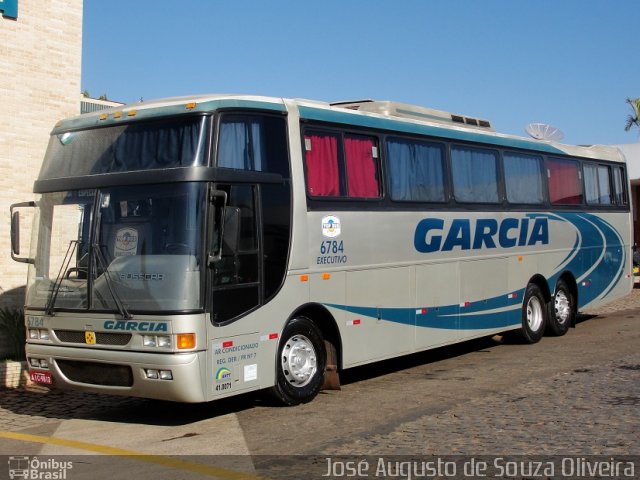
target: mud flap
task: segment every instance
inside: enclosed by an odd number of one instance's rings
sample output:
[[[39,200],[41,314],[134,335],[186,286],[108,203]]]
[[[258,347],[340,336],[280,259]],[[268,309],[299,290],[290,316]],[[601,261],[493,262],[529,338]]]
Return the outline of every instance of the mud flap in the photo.
[[[324,378],[324,382],[320,390],[341,390],[339,376],[337,368],[337,352],[335,347],[330,341],[324,340],[326,355],[326,364]]]

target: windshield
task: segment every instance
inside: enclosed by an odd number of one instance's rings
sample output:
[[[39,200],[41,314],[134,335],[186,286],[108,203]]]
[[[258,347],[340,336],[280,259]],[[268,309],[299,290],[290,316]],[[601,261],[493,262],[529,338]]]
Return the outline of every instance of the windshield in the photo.
[[[201,166],[206,164],[206,150],[207,117],[188,117],[179,119],[136,123],[58,133],[51,135],[39,177],[43,179],[165,168]]]
[[[30,267],[27,295],[27,306],[52,311],[56,309],[118,311],[125,313],[139,311],[182,311],[202,308],[201,287],[203,224],[203,211],[205,203],[205,184],[190,183],[133,186],[51,193],[43,195],[39,203],[39,216],[36,221],[37,235],[34,252],[35,264]]]

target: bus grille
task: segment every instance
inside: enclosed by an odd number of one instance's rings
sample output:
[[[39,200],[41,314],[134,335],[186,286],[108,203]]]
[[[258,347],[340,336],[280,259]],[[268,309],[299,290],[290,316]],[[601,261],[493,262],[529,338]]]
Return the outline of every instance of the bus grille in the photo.
[[[96,345],[122,346],[127,345],[131,339],[132,334],[128,333],[115,333],[95,332],[96,340]],[[61,342],[86,344],[85,335],[85,331],[67,330],[54,330],[54,333]]]
[[[133,376],[131,368],[128,366],[98,363],[66,360],[56,360],[57,365],[65,376],[71,381],[88,384],[106,386],[110,386],[129,387],[133,385]]]

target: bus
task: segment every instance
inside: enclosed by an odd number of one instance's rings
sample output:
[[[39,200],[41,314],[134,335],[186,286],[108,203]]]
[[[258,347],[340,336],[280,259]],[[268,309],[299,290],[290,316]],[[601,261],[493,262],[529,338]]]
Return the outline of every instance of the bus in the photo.
[[[54,127],[34,190],[38,200],[11,205],[12,258],[28,264],[25,309],[26,353],[32,380],[52,387],[187,402],[203,402],[263,389],[288,406],[311,401],[322,388],[338,388],[341,370],[476,338],[511,332],[532,345],[546,334],[561,336],[575,323],[576,313],[625,295],[632,289],[629,189],[624,158],[617,149],[601,146],[573,146],[497,133],[487,120],[389,101],[323,102],[251,96],[210,95],[139,103],[65,119]],[[28,257],[20,255],[20,225],[28,208],[34,218]]]

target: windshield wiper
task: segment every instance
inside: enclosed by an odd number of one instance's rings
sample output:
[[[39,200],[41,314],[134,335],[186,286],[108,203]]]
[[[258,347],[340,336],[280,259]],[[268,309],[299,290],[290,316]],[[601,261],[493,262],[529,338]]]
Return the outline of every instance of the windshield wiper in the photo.
[[[134,317],[127,311],[125,306],[116,292],[113,286],[113,282],[110,275],[106,261],[101,249],[101,245],[95,242],[92,249],[98,266],[102,269],[106,284],[119,312],[122,317],[128,320]]]
[[[53,315],[53,309],[64,277],[64,273],[68,271],[69,265],[75,251],[78,241],[76,240],[71,240],[57,276],[53,284],[49,298],[45,307],[45,315]]]

